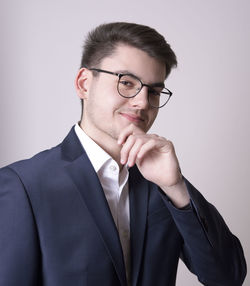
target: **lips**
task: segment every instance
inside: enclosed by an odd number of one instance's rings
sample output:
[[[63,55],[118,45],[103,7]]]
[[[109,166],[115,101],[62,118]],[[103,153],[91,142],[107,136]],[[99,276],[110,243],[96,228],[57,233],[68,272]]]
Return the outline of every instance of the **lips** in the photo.
[[[129,113],[120,113],[122,116],[131,122],[138,123],[143,121],[145,120],[141,117],[135,114]]]

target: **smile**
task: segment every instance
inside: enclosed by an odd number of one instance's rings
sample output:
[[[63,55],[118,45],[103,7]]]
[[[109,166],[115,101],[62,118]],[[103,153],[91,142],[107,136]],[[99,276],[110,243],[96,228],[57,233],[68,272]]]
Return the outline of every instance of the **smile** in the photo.
[[[134,114],[122,113],[120,113],[122,116],[131,122],[138,123],[144,121],[142,118]]]

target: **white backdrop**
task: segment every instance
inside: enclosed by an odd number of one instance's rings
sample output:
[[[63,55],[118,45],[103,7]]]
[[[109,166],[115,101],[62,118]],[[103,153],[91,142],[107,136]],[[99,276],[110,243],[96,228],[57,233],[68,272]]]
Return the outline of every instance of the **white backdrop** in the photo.
[[[7,0],[0,0],[0,30],[1,34],[0,55],[0,167],[17,160],[29,157],[41,150],[57,144],[62,140],[71,127],[80,117],[80,104],[73,87],[74,78],[80,63],[82,41],[87,32],[98,24],[113,21],[130,21],[152,26],[164,35],[177,54],[179,65],[170,76],[168,86],[174,93],[170,103],[161,111],[152,131],[166,137],[174,142],[184,175],[218,208],[231,229],[241,240],[248,262],[250,258],[249,212],[250,172],[249,162],[250,156],[250,118],[249,114],[250,98],[249,76],[250,72],[250,12],[250,1],[242,0],[189,0],[120,1],[48,0]],[[193,275],[180,263],[176,285],[194,286],[201,285]],[[243,285],[250,286],[250,278]]]

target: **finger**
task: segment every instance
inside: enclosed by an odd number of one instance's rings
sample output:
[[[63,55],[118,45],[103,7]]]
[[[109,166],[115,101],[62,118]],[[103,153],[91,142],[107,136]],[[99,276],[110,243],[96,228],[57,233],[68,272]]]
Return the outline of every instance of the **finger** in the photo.
[[[150,151],[156,148],[156,140],[152,139],[150,139],[150,140],[146,142],[146,143],[141,146],[140,150],[137,155],[137,158],[140,160]]]
[[[142,159],[148,152],[154,149],[161,153],[168,153],[172,151],[174,152],[174,148],[172,142],[165,139],[166,138],[160,138],[159,136],[159,140],[157,140],[153,138],[146,143],[141,147],[140,151],[137,156],[139,158],[137,159]]]
[[[121,145],[125,143],[129,135],[131,135],[133,132],[133,127],[131,123],[130,125],[129,125],[120,132],[118,139],[118,144]]]
[[[124,144],[129,136],[133,134],[145,134],[144,132],[133,124],[128,125],[126,128],[123,129],[119,135],[117,143],[119,144],[117,145],[121,145]]]
[[[133,135],[130,135],[127,139],[126,141],[122,147],[120,154],[120,160],[121,164],[126,164],[128,159],[129,153],[131,149],[134,144],[136,139],[135,138]]]
[[[159,151],[164,153],[168,153],[172,151],[174,151],[174,146],[172,142],[168,140],[165,139],[165,138],[161,138],[164,140],[161,140],[161,145],[159,145]]]
[[[135,163],[137,158],[137,154],[138,154],[143,144],[143,140],[141,138],[137,138],[137,139],[134,144],[130,150],[128,157],[128,163],[129,167],[132,167]]]

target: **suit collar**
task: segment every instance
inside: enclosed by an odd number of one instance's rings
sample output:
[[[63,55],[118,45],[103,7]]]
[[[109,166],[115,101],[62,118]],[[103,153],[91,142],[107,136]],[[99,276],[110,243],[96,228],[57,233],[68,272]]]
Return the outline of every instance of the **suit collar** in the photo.
[[[80,124],[76,124],[74,128],[74,130],[86,153],[92,164],[94,168],[97,173],[106,162],[111,159],[112,160],[111,156],[104,150],[92,139],[87,135],[79,125]]]
[[[67,161],[73,161],[85,153],[85,152],[74,130],[74,126],[73,126],[70,131],[61,144],[61,149],[62,159],[66,160]]]
[[[82,198],[84,203],[92,216],[94,222],[114,265],[116,271],[122,285],[126,286],[126,277],[125,266],[123,258],[122,248],[120,242],[119,235],[109,208],[108,203],[97,175],[92,165],[75,132],[73,127],[62,143],[61,147],[62,151],[62,158],[70,163],[65,166],[67,173],[77,188]]]
[[[99,232],[104,242],[106,248],[113,262],[116,271],[122,285],[126,285],[126,276],[124,260],[118,232],[116,227],[102,188],[96,173],[87,156],[75,132],[73,127],[62,143],[61,147],[62,151],[62,157],[70,163],[65,167],[68,173],[80,193],[84,203],[91,214]],[[129,169],[129,189],[130,211],[131,255],[131,271],[132,285],[136,285],[139,276],[139,272],[141,264],[144,246],[144,241],[146,225],[148,202],[149,186],[148,182],[143,177],[136,166]]]

